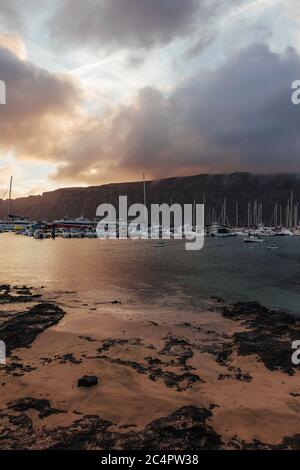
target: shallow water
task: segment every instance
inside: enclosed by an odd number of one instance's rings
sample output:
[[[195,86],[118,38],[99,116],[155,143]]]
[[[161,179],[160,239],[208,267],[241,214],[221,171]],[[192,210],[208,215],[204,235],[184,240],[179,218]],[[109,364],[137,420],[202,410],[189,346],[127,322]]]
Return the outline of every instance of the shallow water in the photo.
[[[0,234],[0,283],[24,284],[36,287],[45,286],[50,291],[75,291],[87,298],[92,298],[103,302],[118,299],[123,301],[167,304],[172,300],[181,299],[187,306],[197,306],[202,299],[211,296],[220,296],[228,300],[257,300],[268,306],[287,309],[296,312],[300,312],[300,237],[268,238],[264,243],[250,245],[243,243],[240,237],[228,239],[206,239],[204,247],[200,252],[187,252],[183,241],[169,241],[167,247],[155,248],[155,241],[111,240],[107,241],[74,239],[38,240],[12,234]],[[276,243],[281,247],[277,250],[267,250],[268,246]]]

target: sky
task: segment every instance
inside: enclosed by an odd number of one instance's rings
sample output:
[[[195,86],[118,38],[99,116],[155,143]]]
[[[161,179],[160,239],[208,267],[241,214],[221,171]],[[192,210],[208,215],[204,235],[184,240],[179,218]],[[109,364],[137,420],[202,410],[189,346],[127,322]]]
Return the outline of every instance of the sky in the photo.
[[[300,1],[293,0],[84,0],[0,0],[0,79],[6,83],[6,104],[0,106],[0,199],[5,194],[10,175],[14,175],[14,196],[38,194],[61,187],[98,185],[114,182],[140,180],[143,171],[149,179],[191,174],[243,171],[262,173],[286,172],[300,173],[300,108],[291,104],[291,83],[300,79]]]

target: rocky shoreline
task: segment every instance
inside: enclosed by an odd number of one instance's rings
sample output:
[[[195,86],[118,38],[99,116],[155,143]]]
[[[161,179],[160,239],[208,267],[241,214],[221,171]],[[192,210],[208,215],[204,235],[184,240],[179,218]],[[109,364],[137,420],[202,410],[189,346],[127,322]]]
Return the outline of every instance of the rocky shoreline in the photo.
[[[300,339],[300,319],[286,313],[268,309],[255,302],[227,304],[220,299],[212,301],[204,323],[200,313],[191,320],[178,322],[172,327],[153,320],[137,327],[144,335],[134,336],[124,329],[117,337],[82,334],[77,336],[79,344],[73,351],[62,341],[60,352],[45,354],[47,343],[43,343],[41,333],[58,324],[65,317],[65,310],[51,302],[44,301],[42,296],[25,287],[0,286],[0,339],[6,342],[8,357],[6,366],[0,366],[0,384],[10,399],[3,398],[0,404],[0,449],[130,449],[157,450],[253,449],[300,449],[300,432],[284,435],[275,443],[259,439],[245,440],[242,435],[224,435],[218,420],[218,413],[225,412],[224,393],[230,384],[233,390],[242,386],[252,407],[250,397],[256,390],[256,366],[264,369],[269,381],[273,374],[281,374],[291,379],[300,372],[291,360],[291,342]],[[138,424],[107,418],[109,412],[94,413],[93,400],[101,400],[101,406],[105,406],[105,388],[110,386],[105,374],[115,380],[127,381],[140,399],[140,386],[146,387],[145,401],[157,390],[169,399],[171,412],[150,421],[139,429],[129,430]],[[71,390],[65,383],[66,397],[72,392],[72,402],[76,401],[78,407],[70,410],[63,396],[57,405],[55,395],[43,396],[42,379],[52,373],[55,381],[58,372],[64,374],[64,370],[71,374]],[[300,411],[300,389],[291,388],[288,405],[294,413]],[[43,344],[42,351],[36,349],[34,359],[30,354],[31,348],[36,348],[36,338]],[[24,310],[1,309],[1,306],[24,305]],[[245,366],[243,359],[250,360],[251,370]],[[216,328],[210,326],[211,316],[216,324]],[[96,369],[95,375],[86,375]],[[112,304],[117,308],[121,308],[120,304]],[[209,365],[205,368],[204,357]],[[146,339],[150,333],[153,340]],[[118,401],[124,400],[121,394]],[[185,406],[178,406],[181,401]]]
[[[28,398],[19,403],[9,404],[8,408],[21,413],[17,415],[1,413],[1,422],[6,424],[5,433],[0,434],[0,449],[5,450],[18,450],[22,449],[31,450],[159,450],[167,451],[172,450],[186,451],[221,450],[300,450],[300,434],[284,438],[280,445],[271,445],[255,440],[249,443],[234,438],[225,445],[221,436],[217,434],[209,423],[212,413],[209,409],[187,406],[180,409],[165,418],[161,418],[150,423],[141,432],[116,432],[112,430],[114,423],[102,419],[95,415],[87,415],[76,421],[69,427],[59,427],[49,430],[44,428],[38,432],[34,429],[32,421],[25,412],[31,408],[38,410],[40,419],[63,412],[52,408],[47,400],[39,400]]]
[[[0,327],[0,339],[5,342],[6,348],[7,356],[11,355],[12,351],[19,348],[30,347],[33,342],[38,335],[48,328],[58,323],[64,317],[64,312],[58,306],[45,302],[44,303],[40,303],[32,307],[27,311],[21,314],[19,314],[5,321]]]
[[[221,307],[220,311],[224,317],[239,322],[247,327],[247,331],[243,332],[239,332],[234,335],[231,352],[235,350],[239,355],[243,356],[256,355],[264,364],[269,370],[274,371],[279,370],[292,376],[298,367],[291,362],[291,347],[292,343],[300,338],[300,318],[282,311],[271,310],[261,305],[257,302],[240,302],[230,305]],[[229,348],[227,353],[230,354]]]

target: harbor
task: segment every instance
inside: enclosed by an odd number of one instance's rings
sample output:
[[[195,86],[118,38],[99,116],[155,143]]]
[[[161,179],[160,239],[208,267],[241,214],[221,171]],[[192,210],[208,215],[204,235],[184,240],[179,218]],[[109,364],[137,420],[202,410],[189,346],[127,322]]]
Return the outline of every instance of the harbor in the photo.
[[[164,221],[153,225],[142,216],[135,225],[133,217],[102,224],[102,218],[87,218],[82,210],[79,217],[59,217],[36,222],[29,217],[12,216],[16,202],[12,198],[6,201],[10,211],[0,223],[0,304],[1,310],[0,335],[7,348],[6,364],[0,367],[0,382],[3,386],[0,405],[8,411],[0,414],[0,431],[6,429],[2,443],[3,449],[106,449],[108,439],[110,449],[186,449],[230,450],[298,448],[299,367],[292,362],[293,344],[300,332],[300,279],[299,274],[300,248],[298,206],[291,192],[284,211],[276,203],[270,220],[265,216],[261,202],[247,203],[245,212],[235,203],[235,218],[227,207],[233,202],[226,196],[218,208],[212,210],[209,200],[203,195],[205,214],[203,228],[197,225],[197,199],[192,199],[192,223],[175,225],[175,217],[170,209],[169,225]],[[187,251],[184,243],[191,235],[204,237],[204,246],[198,251]],[[143,206],[151,212],[151,200],[144,177],[139,187]],[[199,444],[198,432],[204,437]]]
[[[227,209],[229,201],[226,195],[219,208],[214,207],[203,193],[201,204],[204,209],[204,219],[203,236],[210,237],[226,238],[233,237],[243,237],[243,241],[247,243],[261,242],[267,237],[300,236],[300,225],[299,202],[294,200],[294,193],[291,189],[290,196],[284,208],[276,202],[269,221],[263,211],[263,204],[257,200],[247,203],[247,209],[242,212],[237,201],[233,204],[235,212],[234,220],[228,216]],[[97,226],[101,219],[96,217],[89,219],[83,215],[72,218],[66,216],[62,218],[53,220],[34,221],[29,218],[12,215],[13,211],[12,189],[13,177],[11,177],[9,186],[4,195],[8,192],[7,207],[8,213],[5,219],[0,220],[0,233],[9,232],[34,238],[40,240],[59,237],[67,239],[78,238],[97,238]],[[118,238],[122,230],[123,237],[145,238],[151,235],[153,238],[176,239],[178,234],[184,236],[197,231],[196,208],[200,203],[194,199],[192,203],[192,215],[190,224],[183,224],[183,217],[180,223],[175,225],[175,214],[178,203],[171,198],[170,204],[168,225],[152,224],[151,218],[137,224],[132,228],[133,216],[130,221],[119,218],[114,224],[102,225],[101,232],[104,238]],[[151,208],[152,202],[147,193],[147,184],[144,174],[141,186],[142,201],[146,212],[152,215]]]

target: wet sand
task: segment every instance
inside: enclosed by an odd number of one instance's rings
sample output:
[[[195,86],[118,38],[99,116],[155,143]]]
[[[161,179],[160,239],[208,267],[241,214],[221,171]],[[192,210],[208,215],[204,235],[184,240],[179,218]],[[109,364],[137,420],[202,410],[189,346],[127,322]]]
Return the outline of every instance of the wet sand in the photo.
[[[257,338],[261,333],[257,326],[260,320],[255,317],[251,324],[246,322],[242,309],[233,312],[219,299],[207,299],[197,308],[190,308],[184,298],[176,304],[166,297],[158,306],[94,301],[90,303],[74,292],[48,292],[47,288],[31,291],[43,297],[24,302],[13,299],[0,305],[0,340],[3,324],[45,300],[61,308],[64,314],[58,323],[41,331],[30,345],[12,350],[5,366],[0,366],[0,448],[30,448],[37,449],[60,448],[183,448],[199,449],[212,448],[238,449],[243,448],[300,448],[300,367],[288,367],[287,357],[274,357],[274,363],[264,350],[258,354],[248,353],[242,350],[238,333],[249,333],[255,328]],[[90,388],[77,387],[78,380],[85,375],[98,377],[98,384]],[[285,326],[291,334],[287,341],[300,339],[299,323]],[[187,441],[176,442],[178,429],[187,437]],[[284,335],[280,331],[275,349]]]

